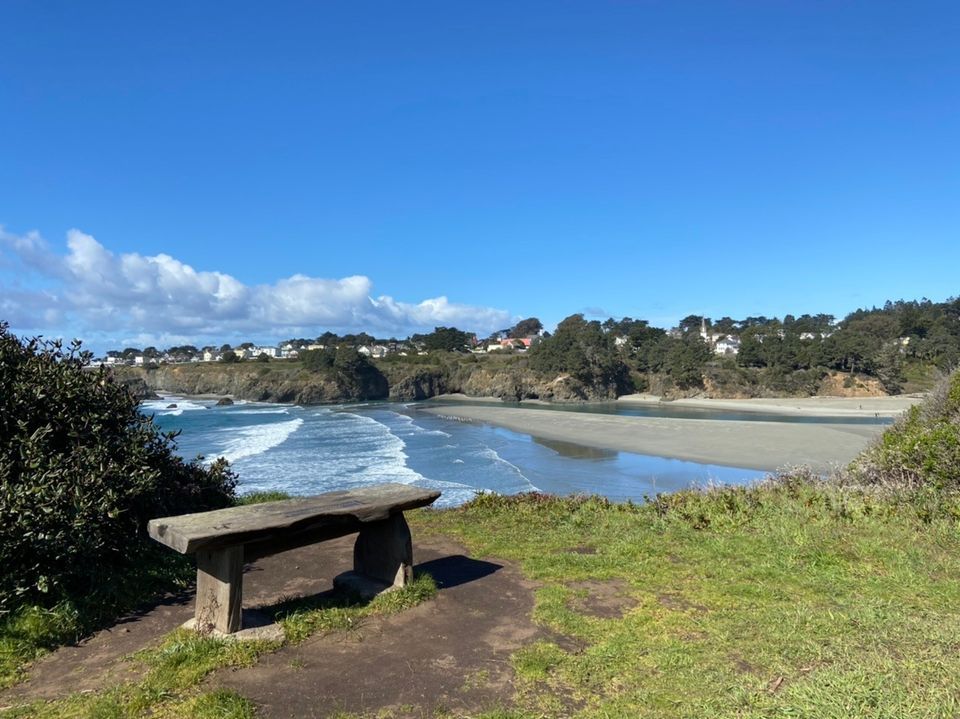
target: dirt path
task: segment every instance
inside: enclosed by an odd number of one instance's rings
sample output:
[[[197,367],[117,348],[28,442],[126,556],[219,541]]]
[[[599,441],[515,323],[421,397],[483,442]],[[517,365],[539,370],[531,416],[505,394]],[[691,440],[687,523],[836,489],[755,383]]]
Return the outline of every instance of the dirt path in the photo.
[[[472,711],[509,704],[513,692],[510,654],[539,633],[530,618],[533,605],[533,587],[513,566],[467,558],[463,547],[439,538],[418,543],[415,550],[419,568],[429,572],[441,588],[436,599],[394,616],[373,618],[358,630],[315,637],[298,646],[287,647],[263,659],[253,668],[218,673],[207,683],[214,687],[229,687],[257,703],[264,717],[324,717],[337,712],[372,712],[389,707],[402,716],[431,716],[435,710]]]
[[[468,558],[463,547],[442,537],[415,541],[416,569],[430,572],[441,589],[434,600],[394,616],[370,618],[358,629],[313,638],[263,657],[253,668],[220,671],[208,678],[205,688],[229,687],[256,702],[263,717],[324,717],[339,711],[372,712],[388,707],[401,716],[429,715],[435,710],[472,711],[509,704],[513,693],[513,674],[509,660],[513,651],[542,633],[532,624],[533,585],[515,568],[500,562]],[[78,691],[102,689],[136,676],[137,664],[125,657],[154,643],[193,615],[193,595],[187,592],[128,618],[77,646],[63,648],[39,661],[27,681],[0,694],[0,706],[41,698],[52,699]],[[270,606],[287,598],[330,591],[333,576],[352,567],[352,538],[348,537],[259,560],[247,568],[244,579],[244,606]]]

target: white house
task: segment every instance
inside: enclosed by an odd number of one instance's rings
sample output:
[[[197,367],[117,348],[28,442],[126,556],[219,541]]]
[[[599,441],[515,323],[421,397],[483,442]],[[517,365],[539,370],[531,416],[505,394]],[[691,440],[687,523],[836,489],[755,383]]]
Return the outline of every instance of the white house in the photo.
[[[737,355],[740,347],[740,339],[733,337],[725,336],[715,342],[713,350],[716,355]]]
[[[389,351],[387,347],[382,345],[364,345],[357,348],[358,353],[374,358],[382,358],[386,356]]]

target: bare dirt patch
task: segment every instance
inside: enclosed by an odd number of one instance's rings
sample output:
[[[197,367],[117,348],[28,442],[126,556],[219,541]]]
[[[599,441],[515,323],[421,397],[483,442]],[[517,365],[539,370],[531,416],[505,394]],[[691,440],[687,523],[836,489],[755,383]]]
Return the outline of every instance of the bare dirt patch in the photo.
[[[657,598],[658,602],[663,606],[674,611],[702,613],[709,611],[707,607],[690,601],[678,594],[672,593],[658,593]]]
[[[576,596],[571,603],[571,607],[580,613],[599,618],[610,619],[618,619],[629,609],[636,605],[636,601],[627,593],[627,583],[621,580],[597,581],[570,582],[567,586],[581,596]]]
[[[762,673],[759,667],[750,662],[737,652],[730,655],[730,659],[733,663],[737,671],[741,673],[748,674],[761,675]]]

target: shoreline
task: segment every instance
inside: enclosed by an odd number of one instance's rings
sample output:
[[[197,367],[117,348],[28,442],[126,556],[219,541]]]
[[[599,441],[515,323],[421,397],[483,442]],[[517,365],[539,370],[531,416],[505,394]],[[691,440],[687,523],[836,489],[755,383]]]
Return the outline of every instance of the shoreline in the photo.
[[[416,407],[416,411],[456,421],[481,422],[538,438],[598,449],[625,452],[700,463],[772,472],[788,466],[807,465],[821,473],[849,462],[889,425],[844,423],[844,417],[895,417],[923,398],[918,396],[863,398],[816,397],[810,398],[766,398],[743,400],[690,399],[664,402],[652,395],[629,395],[609,404],[673,407],[707,410],[735,410],[765,414],[820,416],[837,421],[811,424],[756,420],[752,421],[662,417],[639,417],[583,412],[552,412],[508,404],[495,397],[479,398],[460,395],[441,395],[429,401],[442,400],[438,405]],[[212,401],[229,395],[191,395],[162,391],[163,395]],[[540,406],[552,403],[533,401],[522,404]]]
[[[442,418],[482,422],[539,438],[591,447],[701,463],[773,472],[787,466],[807,465],[816,471],[823,472],[849,462],[885,429],[885,425],[856,425],[837,423],[810,424],[758,421],[652,418],[566,412],[551,413],[519,407],[469,406],[451,404],[443,407],[426,407],[419,410]]]
[[[772,397],[741,399],[691,398],[666,400],[657,395],[643,394],[624,395],[614,400],[561,403],[532,399],[510,402],[491,396],[471,396],[460,393],[439,394],[424,401],[441,403],[453,406],[463,403],[509,407],[524,406],[555,406],[559,407],[600,405],[629,407],[640,406],[722,411],[729,410],[762,414],[809,416],[832,418],[855,417],[875,417],[894,418],[910,407],[924,400],[925,394],[916,394],[876,397],[839,397],[835,396],[791,397]]]
[[[847,397],[825,396],[804,397],[732,399],[691,398],[664,401],[656,395],[635,394],[620,396],[615,403],[625,406],[657,406],[715,410],[731,410],[759,413],[833,417],[896,417],[910,407],[922,401],[925,395],[917,394],[876,397]]]

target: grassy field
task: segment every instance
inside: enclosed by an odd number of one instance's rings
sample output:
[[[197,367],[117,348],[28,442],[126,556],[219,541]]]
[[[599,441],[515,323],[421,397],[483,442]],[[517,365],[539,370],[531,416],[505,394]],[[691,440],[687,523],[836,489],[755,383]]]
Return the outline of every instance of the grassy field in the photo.
[[[931,517],[914,504],[793,481],[762,488],[726,490],[704,496],[685,492],[642,507],[586,500],[483,498],[463,510],[418,514],[417,530],[456,535],[478,555],[515,559],[541,586],[537,593],[536,620],[557,632],[558,640],[525,647],[514,658],[521,716],[658,717],[953,717],[960,714],[960,541],[955,503]]]

